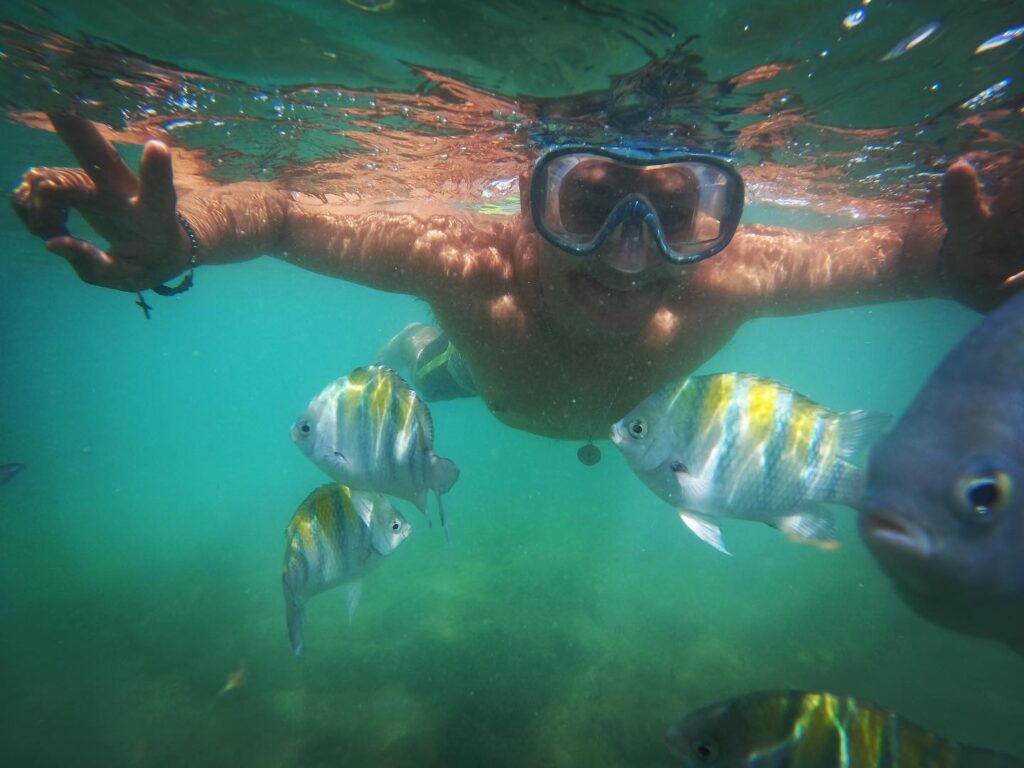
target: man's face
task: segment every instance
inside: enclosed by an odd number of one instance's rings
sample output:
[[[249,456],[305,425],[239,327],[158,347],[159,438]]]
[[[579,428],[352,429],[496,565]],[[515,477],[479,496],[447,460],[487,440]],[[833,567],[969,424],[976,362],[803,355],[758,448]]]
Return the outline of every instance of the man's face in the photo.
[[[546,304],[557,323],[576,332],[594,331],[615,336],[630,336],[643,332],[662,305],[665,298],[684,276],[685,268],[671,264],[663,258],[646,227],[640,224],[638,232],[628,232],[628,225],[618,228],[596,253],[583,257],[567,253],[538,236],[539,256],[539,273]]]
[[[539,271],[546,302],[556,322],[576,333],[599,331],[602,335],[629,336],[642,332],[662,305],[668,291],[682,280],[686,269],[669,262],[660,251],[650,227],[639,217],[628,217],[617,226],[596,252],[583,256],[573,255],[539,237]],[[698,179],[688,169],[676,167],[628,167],[583,160],[563,178],[557,199],[559,221],[570,231],[597,232],[620,201],[631,195],[641,194],[657,212],[667,236],[693,236]]]

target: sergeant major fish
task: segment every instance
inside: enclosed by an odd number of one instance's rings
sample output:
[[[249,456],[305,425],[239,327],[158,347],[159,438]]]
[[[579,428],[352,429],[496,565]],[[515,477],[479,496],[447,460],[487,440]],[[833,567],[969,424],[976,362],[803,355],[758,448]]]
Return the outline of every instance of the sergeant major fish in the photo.
[[[950,629],[1000,640],[1024,653],[1024,431],[1024,294],[1017,295],[993,313],[965,337],[942,361],[894,429],[871,451],[860,528],[865,542],[904,600],[925,618]]]
[[[360,600],[362,578],[368,570],[401,544],[411,532],[411,526],[382,494],[355,491],[341,484],[328,484],[312,492],[297,509],[286,530],[287,543],[282,578],[289,636],[294,654],[301,657],[304,647],[304,606],[306,598],[341,584],[347,584],[350,621]]]
[[[878,435],[890,416],[866,411],[832,412],[775,381],[750,374],[727,373],[689,378],[669,385],[644,400],[611,428],[611,437],[635,473],[657,495],[677,508],[681,520],[701,539],[727,554],[716,518],[731,517],[763,521],[787,533],[792,539],[836,547],[836,529],[822,503],[850,503],[860,498],[864,470],[848,461]]]
[[[977,768],[1024,768],[1023,760],[979,747],[966,746],[934,734],[909,721],[869,703],[826,693],[794,691],[772,691],[749,694],[695,711],[670,728],[666,736],[670,751],[688,768],[749,768],[784,765],[793,768],[955,768],[962,765]]]
[[[440,518],[447,531],[441,495],[449,490],[458,478],[459,470],[451,460],[436,456],[433,449],[433,425],[428,407],[397,373],[384,366],[373,365],[358,369],[332,383],[313,399],[291,428],[292,440],[313,462],[334,479],[355,489],[384,493],[411,501],[426,514],[426,491],[433,490],[437,498]]]

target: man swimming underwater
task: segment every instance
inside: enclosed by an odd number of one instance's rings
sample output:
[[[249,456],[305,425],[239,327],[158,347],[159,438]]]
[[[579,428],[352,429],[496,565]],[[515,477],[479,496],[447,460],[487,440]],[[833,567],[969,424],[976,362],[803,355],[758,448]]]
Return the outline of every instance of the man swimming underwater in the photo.
[[[12,200],[30,232],[46,240],[47,249],[65,258],[85,282],[127,291],[150,289],[198,265],[232,263],[268,253],[308,269],[383,290],[410,294],[428,301],[441,327],[464,356],[479,394],[499,419],[515,427],[551,437],[584,439],[607,434],[607,427],[659,386],[693,371],[726,343],[743,322],[759,316],[795,314],[863,303],[946,295],[986,312],[1010,292],[1004,281],[1024,268],[1024,175],[1018,172],[986,206],[973,168],[955,163],[942,179],[941,210],[930,207],[882,224],[811,233],[764,225],[737,226],[743,200],[742,181],[727,162],[702,154],[616,148],[563,147],[543,155],[520,178],[522,216],[501,219],[416,200],[384,209],[363,203],[332,202],[254,182],[232,184],[176,197],[169,148],[158,140],[146,143],[137,178],[91,122],[60,114],[51,120],[84,169],[31,169]],[[68,234],[65,223],[73,207],[111,244],[106,251]]]

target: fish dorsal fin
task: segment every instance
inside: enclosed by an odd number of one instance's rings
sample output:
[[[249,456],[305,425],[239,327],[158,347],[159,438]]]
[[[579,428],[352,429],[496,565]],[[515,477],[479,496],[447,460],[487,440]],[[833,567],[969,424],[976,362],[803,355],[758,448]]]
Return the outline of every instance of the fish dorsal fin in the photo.
[[[868,447],[879,438],[891,420],[891,414],[862,410],[856,410],[840,414],[839,454],[845,458],[852,458]]]
[[[719,551],[727,555],[731,554],[725,547],[719,526],[710,520],[700,516],[681,509],[677,511],[682,522],[699,538]]]

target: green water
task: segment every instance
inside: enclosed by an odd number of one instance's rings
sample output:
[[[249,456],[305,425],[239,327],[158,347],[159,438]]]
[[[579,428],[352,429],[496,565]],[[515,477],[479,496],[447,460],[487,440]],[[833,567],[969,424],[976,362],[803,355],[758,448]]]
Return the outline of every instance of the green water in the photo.
[[[128,295],[86,286],[22,230],[6,206],[0,215],[5,247],[0,263],[0,463],[22,461],[28,469],[0,488],[0,766],[668,766],[663,730],[686,712],[710,701],[763,688],[821,689],[871,699],[948,737],[1024,754],[1024,660],[997,644],[958,636],[927,624],[901,604],[857,537],[851,511],[840,510],[843,546],[833,554],[796,546],[765,526],[727,520],[723,530],[734,557],[724,557],[695,538],[631,473],[609,442],[596,468],[576,462],[576,445],[508,429],[475,400],[433,405],[438,453],[456,460],[463,475],[446,499],[452,542],[406,505],[412,536],[367,579],[355,621],[348,625],[343,592],[328,592],[308,604],[305,659],[290,656],[280,585],[284,527],[297,505],[325,477],[289,443],[288,428],[298,412],[328,381],[367,361],[400,326],[430,317],[423,303],[323,278],[269,259],[197,271],[195,289],[178,299],[150,299],[156,311],[148,323]],[[87,32],[167,64],[253,85],[311,81],[414,90],[405,61],[440,67],[509,97],[564,95],[607,86],[608,76],[633,71],[646,61],[635,39],[667,51],[671,38],[629,26],[645,18],[638,10],[617,22],[612,4],[577,4],[608,15],[572,15],[571,7],[494,3],[460,27],[458,4],[397,4],[390,23],[337,2],[247,4],[236,2],[209,7],[174,1],[151,10],[129,5],[86,11],[70,4],[48,17],[35,6],[17,4],[3,15],[76,38]],[[927,300],[751,322],[703,370],[748,370],[777,378],[829,407],[902,411],[934,365],[978,317],[948,301]],[[763,24],[743,63],[734,46],[717,61],[705,50],[705,66],[715,79],[770,60],[804,56],[832,41],[847,6],[829,6],[807,27],[802,3],[773,5],[790,21],[735,3],[691,7],[703,30],[702,49],[736,34],[745,13]],[[1,183],[12,188],[28,166],[71,162],[53,135],[2,122]],[[938,45],[952,45],[958,11],[897,3],[888,33],[869,31],[881,51],[934,15],[951,23]],[[1019,63],[1019,48],[963,71],[956,99],[966,98]],[[986,4],[970,40],[1022,23],[1022,3]],[[903,103],[859,119],[868,125],[903,125],[925,116]],[[46,107],[52,93],[6,90],[11,112]],[[228,696],[216,697],[228,674],[245,662],[249,684]],[[675,21],[682,37],[687,16],[673,2],[644,6]],[[235,18],[226,43],[197,33]],[[754,206],[753,218],[788,222],[785,211]],[[878,61],[866,41],[849,60]],[[604,61],[588,37],[606,31]],[[852,70],[869,89],[874,68]],[[588,51],[574,67],[567,51]],[[937,58],[955,77],[960,64]],[[280,42],[301,27],[294,47]],[[12,90],[16,73],[0,70]]]

